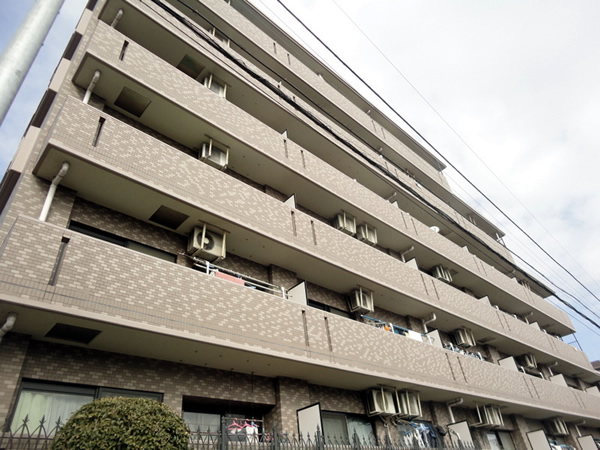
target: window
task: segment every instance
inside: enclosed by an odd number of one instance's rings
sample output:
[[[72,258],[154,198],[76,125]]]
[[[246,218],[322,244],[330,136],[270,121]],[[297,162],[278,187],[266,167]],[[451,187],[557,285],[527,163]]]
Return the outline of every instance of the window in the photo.
[[[229,48],[230,45],[230,39],[223,33],[217,29],[213,27],[212,31],[212,35],[219,41]]]
[[[321,310],[343,317],[353,319],[352,314],[346,311],[318,302],[308,299],[307,305]]]
[[[515,450],[515,448],[510,432],[504,431],[499,431],[493,430],[487,432],[487,436],[490,446],[492,450]]]
[[[177,66],[177,68],[183,72],[187,75],[196,80],[200,75],[204,68],[200,63],[188,55],[185,55]]]
[[[184,396],[182,402],[183,418],[192,433],[196,435],[206,435],[215,436],[220,433],[221,425],[225,426],[229,441],[254,442],[263,434],[263,415],[273,407],[272,405],[252,404],[219,399]]]
[[[373,428],[371,422],[367,417],[358,415],[330,412],[322,412],[323,431],[323,435],[327,444],[332,443],[336,443],[340,444],[353,442],[355,433],[361,444],[370,443],[374,443],[375,436],[373,432]]]
[[[139,118],[144,112],[150,104],[151,100],[139,93],[127,87],[124,87],[114,103],[115,106],[129,113],[134,116]]]
[[[183,411],[183,419],[191,432],[205,433],[210,434],[219,432],[220,428],[220,420],[221,416],[219,414],[201,413],[197,412]]]
[[[13,415],[11,425],[11,432],[17,432],[22,427],[26,416],[28,420],[27,424],[30,434],[38,427],[43,417],[46,432],[51,432],[56,426],[59,421],[63,424],[69,419],[72,414],[82,406],[98,398],[114,396],[150,398],[162,402],[162,393],[126,390],[114,388],[103,388],[23,380],[17,403]]]
[[[69,225],[69,229],[101,240],[132,249],[133,250],[171,262],[176,262],[176,255],[165,251],[136,242],[82,223],[71,221]]]
[[[22,426],[26,417],[28,418],[28,425],[30,433],[37,428],[44,417],[46,431],[49,431],[55,427],[58,421],[65,423],[72,414],[85,404],[91,402],[94,398],[94,389],[78,388],[69,389],[62,386],[55,386],[49,385],[24,383],[19,398],[13,417],[11,427],[11,431],[15,432]]]

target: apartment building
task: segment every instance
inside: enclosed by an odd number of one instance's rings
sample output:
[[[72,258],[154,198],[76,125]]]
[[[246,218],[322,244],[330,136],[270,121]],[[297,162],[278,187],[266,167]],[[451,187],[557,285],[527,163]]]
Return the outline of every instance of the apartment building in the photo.
[[[426,447],[436,440],[461,440],[487,449],[544,449],[552,442],[589,450],[600,437],[600,376],[584,353],[560,339],[575,330],[568,316],[546,300],[553,291],[513,262],[497,228],[453,194],[443,174],[444,164],[245,0],[90,0],[0,186],[0,267],[0,423],[14,431],[27,415],[30,421],[65,419],[82,404],[105,395],[147,396],[162,401],[181,413],[191,429],[208,434],[227,420],[228,430],[252,423],[257,434],[272,430],[306,435],[321,430],[325,435],[400,440],[410,436]]]

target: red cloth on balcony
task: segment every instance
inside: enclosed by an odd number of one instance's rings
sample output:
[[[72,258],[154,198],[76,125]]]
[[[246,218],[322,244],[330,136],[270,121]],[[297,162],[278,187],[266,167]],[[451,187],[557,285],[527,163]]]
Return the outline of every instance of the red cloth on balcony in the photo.
[[[227,280],[240,285],[244,285],[245,284],[244,280],[228,274],[220,272],[215,272],[215,276],[222,279]]]

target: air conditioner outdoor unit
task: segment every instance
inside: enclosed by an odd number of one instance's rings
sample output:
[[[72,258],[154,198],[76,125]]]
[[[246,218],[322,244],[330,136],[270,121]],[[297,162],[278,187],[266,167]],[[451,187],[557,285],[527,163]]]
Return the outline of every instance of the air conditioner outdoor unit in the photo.
[[[410,391],[398,391],[396,394],[398,414],[402,417],[407,419],[411,419],[422,415],[421,407],[419,392]]]
[[[547,427],[550,434],[554,436],[565,436],[569,434],[568,428],[564,420],[558,416],[547,421],[546,422]]]
[[[356,221],[354,217],[350,215],[343,211],[341,213],[337,214],[334,220],[334,226],[339,230],[343,232],[352,236],[356,235]]]
[[[366,224],[359,225],[357,231],[357,238],[361,241],[373,246],[377,244],[377,232],[375,228],[365,223]]]
[[[435,278],[442,281],[449,283],[452,282],[452,277],[449,270],[441,265],[437,265],[432,268],[431,275]]]
[[[223,147],[219,148],[211,139],[207,142],[203,143],[199,155],[200,160],[208,164],[221,170],[226,170],[228,163],[229,151],[229,147]]]
[[[381,388],[377,389],[372,389],[367,392],[367,413],[369,416],[380,415],[392,415],[397,413],[394,401],[394,396],[395,392],[388,389]]]
[[[481,407],[477,405],[477,413],[479,422],[473,426],[480,427],[496,427],[504,425],[503,418],[499,407],[495,405],[486,405]]]
[[[463,328],[456,329],[453,333],[453,335],[456,345],[463,348],[467,348],[472,347],[476,345],[475,339],[471,330],[463,327]]]
[[[531,369],[535,369],[537,368],[537,364],[536,359],[534,355],[530,353],[529,353],[522,355],[520,358],[521,365],[527,368]]]
[[[226,255],[226,234],[208,230],[206,223],[202,226],[198,226],[193,228],[189,236],[188,242],[187,253],[194,256],[213,262],[224,259]]]
[[[374,309],[373,296],[373,292],[367,289],[362,287],[358,287],[358,289],[353,290],[350,299],[350,308],[352,312],[372,312]]]

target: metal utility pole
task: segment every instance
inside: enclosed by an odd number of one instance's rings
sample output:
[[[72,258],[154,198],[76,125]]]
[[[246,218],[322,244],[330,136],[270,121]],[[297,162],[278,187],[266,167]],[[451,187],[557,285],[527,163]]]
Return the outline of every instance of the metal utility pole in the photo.
[[[0,58],[0,125],[1,125],[18,91],[49,31],[65,0],[37,0]]]

